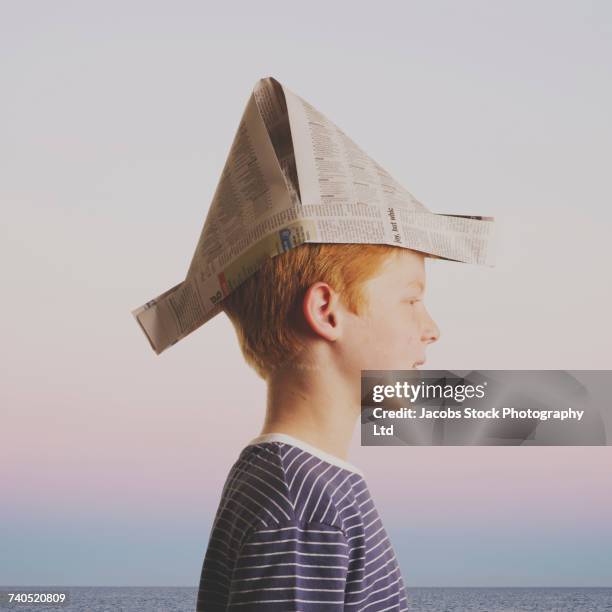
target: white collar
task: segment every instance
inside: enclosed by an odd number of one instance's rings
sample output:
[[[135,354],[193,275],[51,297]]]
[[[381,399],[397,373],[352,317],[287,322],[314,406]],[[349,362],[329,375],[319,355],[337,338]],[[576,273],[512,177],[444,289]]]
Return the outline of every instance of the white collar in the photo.
[[[276,441],[292,445],[298,447],[327,462],[360,475],[364,478],[364,473],[354,465],[349,462],[342,459],[304,441],[296,438],[288,434],[279,432],[272,432],[257,436],[250,441],[247,446],[254,445],[265,442],[271,442]]]

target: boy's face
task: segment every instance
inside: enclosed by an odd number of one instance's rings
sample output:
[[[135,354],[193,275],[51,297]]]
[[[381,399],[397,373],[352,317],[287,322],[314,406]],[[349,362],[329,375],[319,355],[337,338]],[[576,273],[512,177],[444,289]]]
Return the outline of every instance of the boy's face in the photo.
[[[424,255],[408,249],[398,248],[397,256],[389,258],[382,267],[378,275],[365,283],[363,289],[367,302],[363,314],[357,315],[344,310],[345,325],[342,341],[343,362],[354,372],[368,369],[377,370],[412,369],[425,362],[427,345],[437,340],[441,332],[427,311],[424,304],[425,278]]]

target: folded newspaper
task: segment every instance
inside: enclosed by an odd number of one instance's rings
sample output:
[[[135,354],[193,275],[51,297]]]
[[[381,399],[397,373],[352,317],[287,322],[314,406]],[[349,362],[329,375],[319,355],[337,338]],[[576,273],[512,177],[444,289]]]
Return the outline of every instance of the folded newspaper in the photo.
[[[493,217],[432,213],[399,184],[340,129],[315,108],[270,76],[257,82],[247,104],[235,136],[185,279],[132,312],[157,355],[220,313],[222,300],[257,270],[265,259],[276,256],[303,243],[365,243],[394,245],[419,251],[429,257],[492,266]]]

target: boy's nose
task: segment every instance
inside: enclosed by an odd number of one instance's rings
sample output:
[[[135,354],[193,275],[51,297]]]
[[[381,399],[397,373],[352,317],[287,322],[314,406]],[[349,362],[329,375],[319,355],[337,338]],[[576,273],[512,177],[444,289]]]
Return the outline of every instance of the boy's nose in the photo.
[[[432,343],[438,341],[440,335],[440,331],[436,323],[431,317],[426,310],[426,319],[425,324],[423,329],[422,340],[426,343]]]

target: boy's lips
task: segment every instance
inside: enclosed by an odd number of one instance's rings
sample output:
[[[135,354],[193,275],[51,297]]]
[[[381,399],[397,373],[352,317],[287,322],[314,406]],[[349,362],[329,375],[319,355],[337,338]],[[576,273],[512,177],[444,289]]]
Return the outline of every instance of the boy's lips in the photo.
[[[425,360],[421,360],[423,361],[418,361],[413,364],[413,369],[418,369],[417,366],[423,365],[425,362]]]

